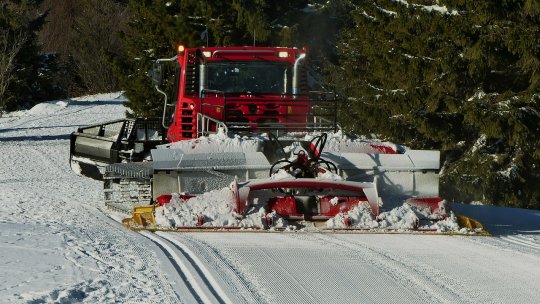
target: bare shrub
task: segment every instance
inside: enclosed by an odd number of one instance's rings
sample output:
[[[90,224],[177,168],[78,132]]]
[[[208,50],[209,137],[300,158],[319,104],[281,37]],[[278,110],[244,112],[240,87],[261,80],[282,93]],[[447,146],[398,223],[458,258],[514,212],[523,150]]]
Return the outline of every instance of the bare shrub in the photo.
[[[123,45],[120,35],[120,31],[125,28],[129,17],[126,1],[110,0],[73,0],[67,1],[45,0],[42,7],[49,10],[47,22],[40,35],[44,49],[49,52],[60,53],[65,67],[70,69],[66,74],[65,84],[70,96],[89,93],[95,93],[119,90],[118,80],[112,73],[109,59],[122,53]]]
[[[0,118],[4,111],[7,100],[6,92],[9,85],[14,79],[16,75],[14,69],[15,59],[27,39],[22,31],[17,32],[10,37],[10,31],[2,31],[0,34]]]

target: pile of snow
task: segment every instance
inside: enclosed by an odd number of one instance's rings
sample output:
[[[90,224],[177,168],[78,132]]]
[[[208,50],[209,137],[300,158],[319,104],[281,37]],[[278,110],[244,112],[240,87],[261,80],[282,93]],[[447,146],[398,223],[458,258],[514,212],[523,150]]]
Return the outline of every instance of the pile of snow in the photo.
[[[256,199],[251,202],[252,206],[244,216],[240,216],[233,211],[233,191],[227,187],[222,189],[210,191],[199,196],[188,199],[182,199],[180,194],[174,194],[170,202],[162,206],[156,208],[155,216],[156,224],[164,228],[193,227],[198,226],[199,219],[203,219],[204,223],[202,226],[206,227],[255,228],[262,227],[267,224],[262,222],[267,220],[272,221],[274,227],[284,227],[287,225],[285,221],[272,213],[268,214],[261,204],[262,199]]]
[[[170,203],[156,208],[155,216],[157,225],[165,229],[170,229],[186,227],[196,227],[200,225],[199,221],[203,219],[202,227],[251,228],[261,228],[269,226],[273,228],[280,228],[288,230],[302,230],[307,229],[294,223],[289,223],[274,212],[265,208],[267,202],[271,197],[280,196],[270,190],[264,191],[257,191],[257,197],[250,197],[248,201],[250,208],[243,217],[234,212],[234,195],[231,188],[227,187],[222,189],[211,191],[189,199],[182,199],[181,195],[175,193]],[[464,228],[460,228],[455,214],[451,211],[444,219],[440,219],[431,213],[428,208],[422,208],[405,203],[400,206],[384,212],[375,217],[372,213],[370,206],[365,202],[344,213],[341,213],[326,221],[325,229],[340,229],[344,228],[363,229],[375,232],[385,232],[390,231],[401,232],[413,230],[424,231],[451,232],[465,234],[475,233]],[[287,172],[281,170],[271,178],[275,179],[291,178]],[[310,226],[309,231],[314,229]]]
[[[39,103],[29,109],[9,112],[2,115],[5,118],[14,118],[24,116],[41,116],[54,114],[70,106],[71,103],[83,102],[87,105],[95,104],[98,105],[102,102],[118,101],[119,105],[127,100],[126,99],[123,92],[114,92],[112,93],[105,93],[85,96],[74,98]]]
[[[40,103],[27,110],[21,110],[9,112],[2,115],[2,118],[6,119],[7,118],[16,118],[26,116],[39,116],[55,114],[61,110],[67,108],[69,104],[69,100],[63,100],[59,101],[55,101]]]
[[[225,133],[223,129],[219,129],[217,133],[206,136],[202,136],[196,139],[190,140],[184,140],[160,146],[157,148],[175,149],[179,149],[187,153],[210,153],[233,152],[255,152],[262,151],[262,145],[265,139],[264,137],[251,137],[235,135],[229,136]]]
[[[328,139],[326,144],[324,150],[331,151],[345,152],[364,153],[394,153],[406,150],[407,148],[390,142],[371,139],[370,140],[361,138],[353,139],[345,135],[340,131],[333,133],[328,133]]]
[[[327,138],[323,151],[340,152],[369,153],[397,153],[395,152],[406,150],[407,148],[390,142],[372,139],[360,138],[352,138],[344,133],[340,130],[333,132],[326,132]],[[317,136],[322,135],[319,133],[299,133],[292,137],[293,136],[279,138],[286,140],[295,140],[299,141],[310,142]]]
[[[305,230],[294,222],[290,224],[272,210],[267,210],[266,205],[270,198],[284,195],[271,190],[257,191],[257,195],[251,195],[248,199],[249,210],[242,216],[234,212],[234,204],[235,200],[232,186],[208,192],[192,198],[185,199],[179,194],[174,194],[170,203],[156,208],[156,224],[166,229],[187,227],[246,228],[260,228],[264,227],[277,228],[284,228],[288,230]],[[399,232],[415,230],[424,231],[451,232],[467,234],[475,232],[459,227],[455,214],[451,210],[447,216],[442,216],[438,213],[432,213],[429,208],[421,207],[405,202],[397,207],[374,216],[368,202],[363,202],[346,212],[340,213],[326,221],[325,229],[342,229],[347,228],[377,231],[395,231]],[[315,178],[321,180],[343,180],[342,177],[330,171],[320,168]],[[295,178],[290,172],[280,169],[268,179],[272,180],[291,179]],[[330,203],[339,201],[336,196]],[[320,193],[317,195],[326,196],[330,193],[324,194]],[[445,205],[445,201],[438,203]],[[314,229],[310,226],[309,231]]]
[[[61,109],[63,109],[67,107],[69,103],[66,101],[58,101],[54,102],[46,103],[41,103],[36,105],[32,108],[26,112],[26,114],[31,116],[46,115],[52,114],[57,112]]]
[[[115,100],[122,101],[127,101],[123,91],[122,91],[117,92],[103,93],[77,97],[78,98],[74,98],[71,100],[77,101],[81,101],[94,103],[98,103],[104,101],[111,101]]]
[[[356,228],[375,229],[379,227],[379,223],[378,223],[373,215],[372,215],[370,206],[366,203],[362,203],[345,214],[338,214],[333,218],[329,219],[326,223],[326,228],[348,228],[345,224],[345,219],[348,218],[351,220],[350,226]]]
[[[181,141],[163,145],[157,148],[180,149],[185,153],[246,152],[261,152],[263,148],[263,144],[270,139],[268,134],[262,134],[255,136],[241,136],[237,134],[226,134],[223,129],[219,129],[217,133],[206,136],[202,136],[196,139]],[[372,140],[358,138],[354,139],[344,134],[340,131],[327,133],[327,141],[323,151],[330,152],[378,153],[394,153],[408,149],[386,141]],[[290,133],[285,136],[279,137],[279,141],[292,141],[292,145],[283,146],[283,150],[287,153],[296,153],[301,149],[300,142],[311,142],[320,133]]]
[[[327,227],[332,228],[346,228],[344,218],[347,217],[351,220],[351,228],[360,228],[385,231],[386,230],[398,231],[418,230],[444,232],[449,232],[470,233],[470,231],[461,229],[458,224],[457,219],[454,213],[450,212],[448,216],[441,220],[431,214],[427,208],[420,208],[407,203],[380,214],[375,218],[371,213],[370,207],[366,203],[358,206],[345,214],[339,214],[335,217],[327,221]]]

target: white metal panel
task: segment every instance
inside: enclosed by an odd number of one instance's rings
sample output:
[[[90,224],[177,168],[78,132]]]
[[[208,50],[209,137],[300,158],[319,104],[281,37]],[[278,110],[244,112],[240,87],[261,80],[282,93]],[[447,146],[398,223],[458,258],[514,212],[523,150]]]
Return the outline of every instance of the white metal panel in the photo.
[[[351,169],[353,168],[367,170],[372,169],[376,169],[380,171],[393,171],[416,170],[438,170],[440,166],[440,151],[424,150],[410,150],[405,154],[379,154],[357,153],[322,152],[322,158],[332,161],[341,169]]]

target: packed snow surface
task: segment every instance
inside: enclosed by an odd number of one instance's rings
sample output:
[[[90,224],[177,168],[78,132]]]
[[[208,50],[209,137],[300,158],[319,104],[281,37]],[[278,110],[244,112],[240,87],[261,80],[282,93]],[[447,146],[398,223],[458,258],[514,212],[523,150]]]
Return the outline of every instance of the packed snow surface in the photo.
[[[102,183],[75,175],[69,167],[69,134],[78,127],[123,117],[125,99],[120,92],[40,104],[30,110],[11,113],[0,118],[0,273],[0,303],[337,303],[341,302],[398,303],[539,303],[540,296],[540,211],[452,203],[450,207],[458,214],[468,215],[481,221],[494,236],[490,237],[466,236],[435,236],[392,234],[334,234],[294,232],[276,233],[229,232],[225,233],[184,233],[164,232],[140,234],[127,229],[111,218],[117,216],[103,207]]]

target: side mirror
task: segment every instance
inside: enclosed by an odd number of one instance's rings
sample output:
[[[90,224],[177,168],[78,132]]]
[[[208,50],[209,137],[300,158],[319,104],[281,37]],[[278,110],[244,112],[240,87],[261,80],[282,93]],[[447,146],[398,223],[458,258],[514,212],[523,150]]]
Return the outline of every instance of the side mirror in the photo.
[[[155,62],[152,69],[151,76],[152,82],[154,86],[158,87],[161,85],[163,76],[163,69],[161,63],[157,62]]]

